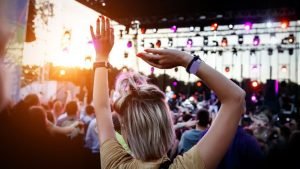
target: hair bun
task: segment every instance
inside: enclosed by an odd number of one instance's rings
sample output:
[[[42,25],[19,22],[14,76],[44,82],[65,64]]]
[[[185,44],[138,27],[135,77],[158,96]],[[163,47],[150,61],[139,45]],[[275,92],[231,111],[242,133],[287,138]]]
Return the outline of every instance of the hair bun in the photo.
[[[130,84],[129,90],[120,95],[120,96],[114,103],[114,110],[119,113],[121,113],[123,109],[127,106],[129,102],[143,102],[149,100],[153,101],[158,100],[165,99],[165,96],[163,92],[157,87],[153,85],[149,84],[144,84],[146,85],[136,86],[131,86]]]
[[[116,82],[116,89],[120,95],[118,99],[114,102],[114,109],[118,112],[124,108],[128,103],[128,102],[135,101],[155,100],[164,99],[165,97],[164,93],[157,87],[151,84],[147,84],[147,79],[146,77],[136,73],[132,72],[126,72],[128,73],[124,73],[120,74]]]

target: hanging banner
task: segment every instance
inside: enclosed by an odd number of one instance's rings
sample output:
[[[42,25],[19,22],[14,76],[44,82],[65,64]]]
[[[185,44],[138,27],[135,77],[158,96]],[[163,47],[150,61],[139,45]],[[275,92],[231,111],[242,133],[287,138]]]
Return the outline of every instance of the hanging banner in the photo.
[[[19,100],[21,74],[21,70],[23,51],[23,47],[25,39],[26,31],[26,25],[27,21],[29,0],[2,0],[0,7],[1,15],[1,28],[8,39],[7,44],[4,50],[4,59],[6,78],[5,82],[9,89],[7,89],[9,95],[11,100],[15,102]]]

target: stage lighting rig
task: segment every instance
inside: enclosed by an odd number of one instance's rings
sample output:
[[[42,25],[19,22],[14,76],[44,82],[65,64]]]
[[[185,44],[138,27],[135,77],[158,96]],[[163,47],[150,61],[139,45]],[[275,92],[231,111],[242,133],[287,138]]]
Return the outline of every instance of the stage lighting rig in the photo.
[[[253,39],[253,45],[256,46],[260,45],[260,40],[259,36],[256,35]]]
[[[213,23],[211,26],[211,30],[214,31],[216,31],[218,28],[218,23]]]
[[[250,31],[252,29],[253,25],[251,22],[245,22],[244,27],[244,28],[246,31]]]
[[[243,36],[244,35],[239,35],[238,38],[238,44],[242,45],[244,41]]]
[[[228,45],[228,41],[226,37],[223,37],[221,41],[221,46],[223,47],[227,47]]]
[[[206,36],[203,37],[203,42],[204,46],[208,46],[208,37]]]
[[[186,43],[186,45],[189,49],[190,48],[193,46],[193,40],[192,39],[188,39]]]
[[[290,34],[287,39],[288,39],[288,43],[293,44],[295,41],[295,36],[292,34]]]

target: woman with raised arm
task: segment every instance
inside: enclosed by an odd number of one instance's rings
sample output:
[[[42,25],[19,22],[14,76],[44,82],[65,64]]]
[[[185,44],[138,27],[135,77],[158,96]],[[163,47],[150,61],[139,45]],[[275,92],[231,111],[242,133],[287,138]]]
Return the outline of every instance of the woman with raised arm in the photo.
[[[95,74],[93,99],[95,107],[100,144],[101,164],[104,169],[116,168],[123,169],[141,169],[145,168],[150,169],[166,168],[175,169],[200,169],[204,168],[211,169],[216,168],[223,157],[232,140],[237,128],[239,120],[244,111],[244,100],[245,92],[240,88],[221,74],[207,65],[198,58],[177,50],[164,50],[148,49],[144,52],[136,55],[151,65],[158,68],[165,69],[181,66],[185,67],[189,73],[193,73],[203,80],[211,89],[215,91],[222,104],[218,114],[207,134],[192,148],[181,156],[177,156],[172,163],[168,160],[167,153],[172,146],[174,138],[174,132],[169,109],[166,103],[164,94],[156,87],[147,83],[133,74],[129,73],[119,77],[116,82],[117,98],[114,102],[114,108],[119,116],[122,128],[122,134],[130,149],[132,154],[128,154],[116,140],[113,125],[109,99],[108,78],[108,56],[113,46],[113,31],[110,26],[109,20],[102,17],[97,19],[96,34],[91,26],[91,35],[93,39],[97,55],[94,65]]]

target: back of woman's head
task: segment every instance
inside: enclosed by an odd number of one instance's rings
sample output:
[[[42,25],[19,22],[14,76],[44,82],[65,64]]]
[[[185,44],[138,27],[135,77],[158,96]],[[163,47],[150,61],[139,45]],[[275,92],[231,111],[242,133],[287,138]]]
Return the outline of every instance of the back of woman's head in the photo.
[[[30,107],[28,112],[29,120],[30,120],[29,123],[33,128],[33,129],[38,130],[42,130],[46,129],[47,123],[47,117],[46,112],[43,107],[39,106],[34,106]]]
[[[129,84],[136,86],[142,85],[143,84],[147,84],[147,78],[144,76],[143,76],[140,74],[131,71],[129,72],[119,74],[116,80],[115,88],[117,93],[121,94],[125,94],[129,89]]]
[[[24,99],[24,101],[25,105],[29,107],[34,106],[38,106],[40,103],[39,97],[35,94],[28,94]]]
[[[144,78],[134,78],[137,77],[141,77],[141,75],[135,75],[126,73],[120,76],[123,79],[118,79],[116,89],[121,92],[119,98],[114,103],[114,109],[119,114],[122,127],[122,134],[129,146],[135,157],[143,161],[149,161],[158,159],[165,155],[172,145],[174,136],[171,117],[169,113],[169,110],[165,102],[165,96],[156,86],[147,84]]]

